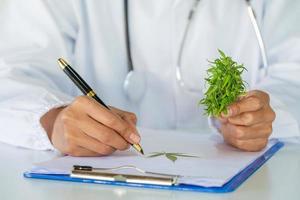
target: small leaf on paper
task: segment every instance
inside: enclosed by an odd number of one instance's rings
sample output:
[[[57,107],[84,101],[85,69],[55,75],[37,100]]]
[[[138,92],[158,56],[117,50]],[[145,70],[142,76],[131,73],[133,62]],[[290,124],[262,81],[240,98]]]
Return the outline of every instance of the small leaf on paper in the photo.
[[[180,153],[176,153],[175,155],[181,157],[189,157],[193,158],[191,157],[196,158],[200,158],[200,156],[193,155],[189,155]]]
[[[167,153],[165,154],[168,159],[174,162],[177,160],[177,157],[171,154]]]
[[[151,154],[146,157],[151,158],[160,156],[164,156],[171,161],[175,162],[178,158],[179,157],[183,157],[196,158],[200,158],[199,156],[193,155],[189,155],[185,153],[175,153],[171,152],[173,153],[169,152],[171,153],[161,152],[151,152],[153,153],[149,153]]]
[[[153,154],[146,157],[152,158],[150,157],[155,157],[160,156],[166,154],[164,152],[162,153],[157,152],[153,152]]]

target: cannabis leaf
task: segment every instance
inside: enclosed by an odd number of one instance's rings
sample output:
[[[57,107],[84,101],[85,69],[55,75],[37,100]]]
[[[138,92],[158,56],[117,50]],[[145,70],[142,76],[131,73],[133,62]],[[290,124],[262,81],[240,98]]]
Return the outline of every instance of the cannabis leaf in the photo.
[[[220,58],[215,59],[213,62],[209,61],[211,67],[207,70],[208,78],[205,78],[206,84],[208,84],[208,89],[205,93],[205,97],[199,101],[199,104],[202,104],[206,106],[205,110],[205,114],[209,116],[219,116],[222,112],[227,113],[227,107],[231,104],[236,101],[239,96],[243,95],[246,91],[245,82],[242,80],[241,75],[246,69],[243,64],[239,64],[232,60],[232,57],[227,56],[223,51],[219,50]]]
[[[174,154],[170,153],[166,153],[165,156],[170,160],[174,162],[177,160],[177,156]]]
[[[154,152],[150,153],[153,154],[148,156],[149,158],[154,157],[160,156],[165,154],[165,152],[159,153],[161,152]]]
[[[158,152],[151,152],[153,153],[149,153],[151,154],[146,157],[151,158],[160,156],[164,156],[171,161],[175,162],[178,158],[179,157],[184,157],[199,158],[199,156],[184,154],[186,153],[174,153]]]

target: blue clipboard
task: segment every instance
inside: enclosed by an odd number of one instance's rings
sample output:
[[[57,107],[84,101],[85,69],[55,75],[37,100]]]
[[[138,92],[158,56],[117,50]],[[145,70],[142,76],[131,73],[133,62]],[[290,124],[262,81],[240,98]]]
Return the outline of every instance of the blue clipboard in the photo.
[[[231,192],[235,190],[248,178],[257,170],[269,159],[280,149],[284,146],[283,142],[278,141],[271,147],[261,156],[254,161],[243,170],[237,174],[229,181],[221,187],[206,187],[182,184],[171,186],[144,184],[130,183],[114,181],[104,181],[98,180],[77,178],[73,178],[68,175],[46,174],[38,174],[26,172],[22,175],[27,178],[42,179],[64,181],[76,182],[89,183],[100,184],[122,186],[137,187],[157,189],[177,190],[184,191],[204,192],[215,193],[224,193]]]

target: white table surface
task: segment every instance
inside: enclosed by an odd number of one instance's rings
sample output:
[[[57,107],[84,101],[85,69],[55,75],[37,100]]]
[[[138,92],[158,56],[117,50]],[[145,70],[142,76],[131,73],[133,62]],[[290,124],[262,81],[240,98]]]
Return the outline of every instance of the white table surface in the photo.
[[[200,193],[147,189],[123,187],[101,185],[42,180],[23,178],[22,172],[31,168],[33,162],[38,162],[50,159],[56,156],[53,152],[36,151],[19,148],[0,143],[0,200],[28,199],[32,200],[39,199],[48,200],[70,199],[74,200],[79,199],[89,200],[87,199],[105,199],[109,200],[118,199],[126,199],[130,200],[141,199],[186,199],[191,200],[195,199],[199,200],[203,199],[207,200],[214,199],[224,199],[228,200],[235,199],[247,199],[252,200],[256,199],[273,200],[279,199],[292,200],[300,199],[300,145],[292,144],[288,144],[282,149],[263,166],[234,192],[223,194]]]

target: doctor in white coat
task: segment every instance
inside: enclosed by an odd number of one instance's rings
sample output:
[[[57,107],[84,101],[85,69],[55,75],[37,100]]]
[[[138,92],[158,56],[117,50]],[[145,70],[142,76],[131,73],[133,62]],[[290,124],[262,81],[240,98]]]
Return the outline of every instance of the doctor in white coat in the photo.
[[[0,140],[6,143],[29,148],[44,150],[56,149],[63,153],[79,156],[108,155],[114,151],[127,149],[130,143],[138,143],[141,139],[135,126],[159,129],[182,129],[200,132],[206,132],[212,124],[222,135],[227,143],[243,150],[254,151],[264,148],[271,134],[275,137],[288,137],[299,136],[300,106],[298,102],[300,98],[300,25],[300,2],[296,0],[254,0],[250,1],[256,13],[257,21],[263,37],[267,54],[268,68],[262,68],[262,57],[255,33],[247,12],[246,0],[200,0],[185,38],[183,51],[179,53],[187,24],[189,12],[194,4],[195,0],[128,0],[128,25],[130,41],[130,50],[134,70],[140,74],[141,83],[145,86],[143,96],[137,101],[132,101],[124,90],[124,82],[128,73],[128,52],[126,46],[126,31],[123,0],[94,0],[84,1],[32,0],[30,1],[4,1],[0,11]],[[195,88],[199,91],[203,90],[208,60],[218,57],[217,49],[221,49],[239,63],[243,63],[248,70],[243,77],[249,85],[247,97],[233,104],[228,108],[229,114],[221,118],[208,120],[203,114],[203,108],[196,105],[203,96],[203,92],[193,93],[188,88]],[[106,103],[113,106],[110,112],[89,98],[81,96],[80,92],[57,66],[57,57],[65,57],[71,64],[88,82]],[[176,77],[176,68],[179,54],[181,53],[180,63],[181,75],[187,87],[182,87]]]

